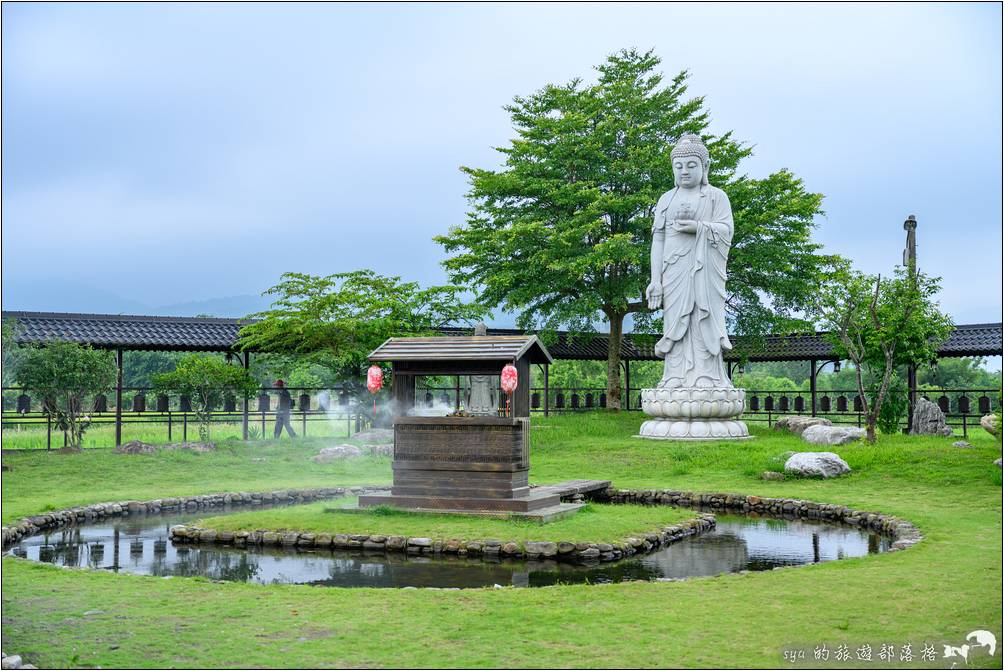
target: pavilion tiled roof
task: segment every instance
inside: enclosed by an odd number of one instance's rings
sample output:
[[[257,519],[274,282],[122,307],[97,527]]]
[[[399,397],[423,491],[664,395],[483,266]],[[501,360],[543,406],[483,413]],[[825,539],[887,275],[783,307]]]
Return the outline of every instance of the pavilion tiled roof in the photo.
[[[21,344],[39,344],[54,340],[64,340],[90,344],[96,347],[141,350],[210,351],[229,351],[234,349],[239,330],[247,321],[241,319],[31,312],[5,312],[2,319],[15,319],[20,325],[15,339]],[[749,361],[818,360],[833,358],[833,349],[822,333],[766,336],[759,345],[742,337],[733,338],[734,348],[726,358],[734,361],[747,353]],[[939,349],[939,356],[946,357],[1002,355],[1002,323],[958,325]],[[557,332],[553,338],[541,337],[553,359],[606,360],[608,334],[576,334]],[[621,344],[621,358],[627,360],[657,360],[653,348],[658,336],[646,334],[626,334]],[[444,336],[472,336],[472,328],[448,327],[441,330]],[[489,328],[488,335],[503,336],[524,336],[522,330]]]
[[[390,338],[368,356],[370,361],[396,362],[401,361],[453,361],[457,360],[470,361],[514,361],[526,356],[531,363],[550,363],[554,360],[536,335],[505,335],[491,334],[483,336],[455,335],[435,337],[412,337]]]

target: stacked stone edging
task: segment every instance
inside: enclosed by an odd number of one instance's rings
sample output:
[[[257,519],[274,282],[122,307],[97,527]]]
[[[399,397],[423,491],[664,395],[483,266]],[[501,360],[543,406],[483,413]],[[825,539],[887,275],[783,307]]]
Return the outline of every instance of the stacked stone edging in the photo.
[[[693,519],[615,543],[527,541],[522,544],[491,539],[468,541],[368,534],[318,534],[284,531],[221,532],[182,525],[171,527],[171,538],[179,541],[247,545],[270,545],[400,552],[416,555],[447,554],[493,558],[556,559],[574,561],[610,561],[650,551],[715,527],[714,515],[700,514]],[[904,549],[922,540],[923,536],[913,524],[891,515],[854,509],[839,505],[785,498],[774,498],[728,493],[699,493],[670,490],[628,490],[610,488],[586,494],[589,499],[597,502],[708,508],[735,512],[834,521],[866,528],[893,537],[892,551]],[[373,487],[336,487],[308,489],[288,489],[257,493],[234,492],[139,501],[131,500],[93,504],[27,517],[14,525],[2,527],[2,548],[6,550],[23,538],[48,530],[111,517],[214,509],[231,505],[248,506],[305,502],[370,491]]]
[[[337,487],[335,488],[288,489],[254,493],[242,492],[231,492],[203,495],[163,498],[147,501],[130,500],[99,503],[26,517],[14,525],[2,527],[2,546],[4,551],[23,538],[48,530],[112,517],[127,516],[131,514],[153,514],[172,511],[183,512],[211,509],[231,505],[248,506],[306,502],[369,491],[372,487]]]
[[[396,535],[311,533],[285,530],[225,531],[182,525],[171,526],[170,535],[172,542],[187,543],[209,543],[231,545],[239,547],[256,546],[304,547],[319,549],[344,549],[404,553],[411,555],[453,555],[469,557],[539,560],[544,559],[575,562],[609,562],[664,547],[683,538],[699,534],[714,528],[716,519],[711,514],[701,513],[694,518],[647,533],[614,542],[526,541],[522,543],[495,539],[479,540],[437,539]]]
[[[913,524],[897,517],[875,512],[852,509],[846,506],[785,498],[774,498],[728,493],[699,493],[669,490],[629,490],[609,488],[605,490],[590,493],[589,498],[597,502],[651,505],[668,505],[688,507],[706,507],[719,510],[746,513],[752,512],[770,516],[787,517],[833,521],[870,529],[893,538],[890,551],[902,550],[923,540],[923,536]]]

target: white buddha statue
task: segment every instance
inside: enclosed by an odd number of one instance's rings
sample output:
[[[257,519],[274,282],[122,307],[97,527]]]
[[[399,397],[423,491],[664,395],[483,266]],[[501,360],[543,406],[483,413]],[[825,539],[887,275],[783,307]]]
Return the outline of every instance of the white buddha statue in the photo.
[[[689,134],[683,136],[670,153],[676,186],[661,196],[655,208],[651,254],[651,281],[645,292],[649,307],[663,310],[663,335],[655,346],[656,353],[664,359],[663,377],[656,388],[642,390],[642,409],[651,419],[644,422],[639,432],[642,437],[671,440],[732,440],[749,438],[748,427],[738,419],[744,408],[744,390],[734,388],[725,368],[722,354],[733,348],[725,328],[726,266],[733,235],[733,217],[729,200],[724,191],[709,184],[710,155],[699,136]]]
[[[663,308],[663,336],[655,346],[656,353],[665,358],[664,373],[658,387],[732,387],[722,360],[723,351],[732,347],[726,331],[725,312],[726,265],[733,232],[733,218],[729,200],[725,192],[708,183],[710,160],[708,151],[697,135],[685,135],[671,152],[676,186],[660,198],[655,210],[651,256],[651,282],[646,292],[649,308]]]

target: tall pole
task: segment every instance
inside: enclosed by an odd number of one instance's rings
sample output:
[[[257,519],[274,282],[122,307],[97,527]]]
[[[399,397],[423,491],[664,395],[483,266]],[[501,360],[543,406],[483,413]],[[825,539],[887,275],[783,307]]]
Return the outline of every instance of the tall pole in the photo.
[[[906,245],[904,251],[904,262],[911,280],[915,287],[917,270],[917,254],[916,233],[917,223],[915,215],[909,215],[903,226],[907,232]],[[917,373],[915,365],[911,364],[907,367],[908,387],[908,432],[911,425],[917,398]]]
[[[116,407],[115,430],[115,440],[116,446],[122,445],[122,398],[123,376],[123,351],[121,347],[116,350],[116,365],[117,369],[116,378]]]

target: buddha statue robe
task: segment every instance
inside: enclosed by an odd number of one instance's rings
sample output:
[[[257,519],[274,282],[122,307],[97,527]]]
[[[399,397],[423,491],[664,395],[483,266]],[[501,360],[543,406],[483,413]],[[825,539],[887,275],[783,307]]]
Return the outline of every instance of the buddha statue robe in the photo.
[[[706,184],[692,190],[671,189],[661,197],[656,205],[653,232],[664,232],[661,277],[663,320],[663,336],[655,346],[656,353],[665,359],[664,374],[659,387],[733,387],[724,369],[723,352],[732,348],[726,329],[725,314],[725,297],[726,265],[734,227],[730,202],[724,191]],[[672,223],[677,219],[696,220],[696,233],[677,230]]]

